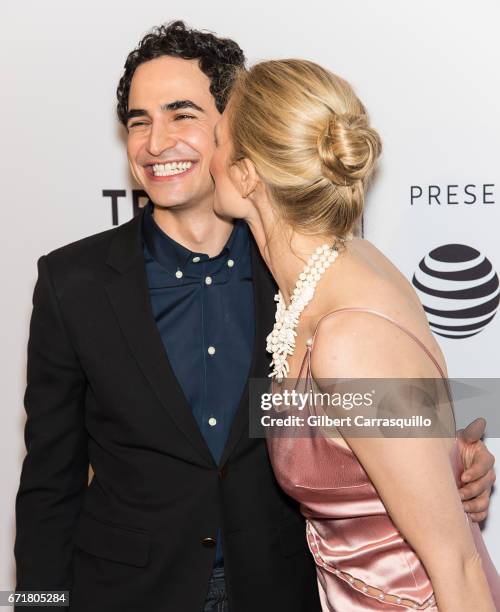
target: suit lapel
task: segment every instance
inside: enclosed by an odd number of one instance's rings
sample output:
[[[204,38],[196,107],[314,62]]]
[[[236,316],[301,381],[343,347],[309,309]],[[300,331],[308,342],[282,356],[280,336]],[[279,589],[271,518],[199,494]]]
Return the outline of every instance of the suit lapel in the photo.
[[[197,424],[181,387],[176,378],[168,359],[152,313],[145,270],[142,243],[142,218],[144,214],[143,209],[135,218],[118,229],[110,247],[107,263],[119,273],[106,287],[106,291],[124,336],[140,368],[169,416],[206,462],[214,466],[214,460]]]
[[[271,275],[264,263],[257,248],[255,241],[251,238],[252,277],[254,297],[255,330],[254,343],[250,373],[221,458],[220,467],[226,462],[233,451],[244,432],[248,431],[249,421],[249,384],[252,378],[266,378],[269,373],[270,356],[266,351],[266,338],[273,326],[275,318],[275,311],[273,297],[277,290]]]

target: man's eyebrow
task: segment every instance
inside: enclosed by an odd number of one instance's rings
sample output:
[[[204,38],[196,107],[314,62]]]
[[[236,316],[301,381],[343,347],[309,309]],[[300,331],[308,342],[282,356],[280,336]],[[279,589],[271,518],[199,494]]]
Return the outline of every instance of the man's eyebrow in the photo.
[[[183,109],[191,108],[204,114],[205,110],[191,100],[176,100],[176,101],[164,104],[159,107],[163,111],[173,111]],[[147,110],[143,109],[130,109],[127,113],[126,118],[127,122],[131,119],[137,117],[141,117],[148,116]]]
[[[162,111],[173,111],[182,109],[191,108],[200,112],[205,112],[204,109],[199,106],[191,100],[176,100],[176,101],[164,104],[160,107]]]
[[[135,117],[139,117],[146,116],[148,115],[147,111],[143,109],[129,109],[127,113],[126,118],[127,122],[131,119]]]

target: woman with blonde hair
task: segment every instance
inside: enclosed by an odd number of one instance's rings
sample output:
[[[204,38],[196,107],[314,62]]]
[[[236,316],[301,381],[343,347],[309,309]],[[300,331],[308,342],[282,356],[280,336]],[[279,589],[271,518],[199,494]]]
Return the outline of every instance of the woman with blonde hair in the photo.
[[[286,378],[320,382],[343,379],[446,380],[446,365],[414,290],[397,268],[367,240],[351,236],[362,214],[366,186],[381,151],[381,142],[351,86],[344,80],[312,62],[300,60],[264,61],[240,73],[216,133],[217,148],[210,168],[216,184],[215,208],[220,215],[245,219],[279,288],[276,323],[268,338],[268,351],[272,353],[272,376],[282,383]],[[424,609],[445,612],[490,612],[500,605],[500,580],[485,548],[477,525],[467,522],[456,486],[462,469],[455,436],[411,437],[355,436],[351,430],[339,427],[340,436],[274,437],[268,439],[269,453],[278,482],[290,496],[298,500],[307,523],[307,537],[316,565],[323,611]],[[451,396],[441,412],[452,414]]]

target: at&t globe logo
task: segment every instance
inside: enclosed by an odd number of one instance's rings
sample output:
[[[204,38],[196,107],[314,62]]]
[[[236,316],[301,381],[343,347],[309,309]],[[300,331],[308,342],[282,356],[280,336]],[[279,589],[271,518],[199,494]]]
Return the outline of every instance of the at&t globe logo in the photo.
[[[471,337],[482,331],[494,319],[500,300],[499,281],[498,276],[489,260],[477,250],[469,246],[460,244],[448,244],[434,249],[420,261],[419,266],[413,277],[412,281],[427,314],[430,326],[434,333],[444,337],[457,339]]]

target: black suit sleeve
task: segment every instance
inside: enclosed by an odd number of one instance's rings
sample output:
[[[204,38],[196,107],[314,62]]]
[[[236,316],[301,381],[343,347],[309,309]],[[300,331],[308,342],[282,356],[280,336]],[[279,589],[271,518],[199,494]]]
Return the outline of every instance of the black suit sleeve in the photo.
[[[16,500],[16,534],[14,550],[16,562],[16,590],[43,589],[69,590],[71,585],[73,547],[72,538],[88,480],[87,437],[84,420],[84,405],[86,380],[78,359],[67,334],[48,267],[47,255],[38,259],[38,278],[34,289],[27,362],[27,385],[24,399],[27,418],[24,435],[27,452],[23,463]]]

